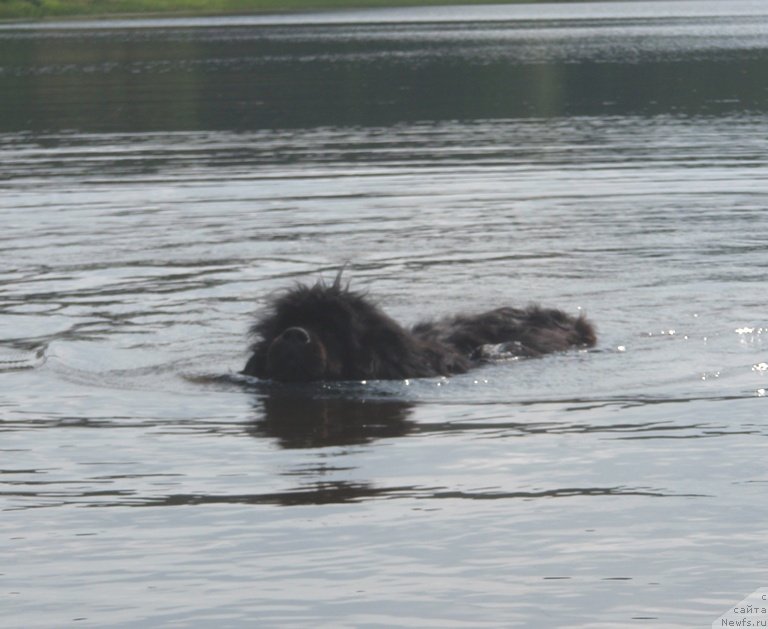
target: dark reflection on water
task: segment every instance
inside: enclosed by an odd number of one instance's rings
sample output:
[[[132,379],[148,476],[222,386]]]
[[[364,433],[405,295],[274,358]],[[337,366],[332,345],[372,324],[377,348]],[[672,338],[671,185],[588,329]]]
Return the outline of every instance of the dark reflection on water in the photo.
[[[502,491],[495,489],[471,491],[459,491],[444,487],[402,486],[378,486],[372,483],[338,481],[306,482],[285,491],[264,493],[222,494],[208,493],[153,495],[143,496],[131,489],[92,489],[87,491],[68,489],[67,485],[82,485],[82,480],[61,481],[29,480],[16,481],[6,478],[6,474],[44,474],[45,470],[0,470],[0,484],[13,488],[0,491],[0,497],[11,500],[22,499],[25,504],[6,510],[20,510],[67,505],[86,507],[171,507],[219,504],[274,505],[291,506],[352,503],[375,499],[400,499],[409,498],[419,500],[535,500],[553,498],[593,497],[600,496],[628,497],[637,496],[659,498],[704,498],[707,494],[683,494],[652,487],[604,486],[600,487],[564,487],[535,491]],[[133,475],[97,477],[89,480],[90,485],[108,485],[115,481],[124,481],[131,478],[144,481],[173,480],[174,474]]]
[[[375,499],[415,498],[420,500],[443,499],[468,500],[507,500],[520,499],[525,500],[555,498],[594,497],[600,496],[627,497],[636,496],[658,498],[703,498],[706,494],[676,494],[653,488],[611,487],[569,487],[533,492],[504,492],[498,491],[476,492],[454,491],[443,488],[409,487],[376,487],[371,485],[342,482],[329,482],[303,485],[296,489],[278,493],[225,495],[197,494],[175,494],[162,497],[148,497],[134,496],[127,492],[95,492],[71,497],[74,503],[92,507],[142,507],[157,506],[166,507],[222,504],[267,505],[296,506],[355,503]],[[33,494],[26,492],[7,492],[11,496],[18,496],[47,498],[61,494]],[[122,500],[113,503],[101,498],[124,496]],[[99,499],[91,502],[90,497]]]
[[[408,420],[419,401],[418,396],[411,400],[391,398],[398,385],[371,391],[353,383],[343,383],[331,387],[282,384],[249,380],[248,387],[260,390],[254,401],[255,419],[246,431],[255,437],[276,439],[282,448],[312,448],[369,443],[375,440],[402,437],[412,434],[468,433],[473,434],[491,433],[502,439],[547,434],[583,434],[600,433],[605,438],[638,440],[715,438],[727,435],[764,435],[765,429],[759,426],[737,428],[722,422],[700,422],[662,421],[619,423],[595,423],[565,420],[567,414],[598,409],[627,408],[672,404],[688,404],[696,402],[723,402],[745,399],[753,396],[722,396],[702,398],[611,398],[599,400],[534,400],[517,402],[521,407],[554,404],[561,408],[563,421],[537,422],[483,421],[480,411],[477,419],[436,422]],[[233,379],[232,383],[241,383],[241,379]]]
[[[269,437],[277,439],[283,448],[305,448],[366,443],[376,439],[398,437],[406,434],[415,427],[407,420],[412,404],[404,401],[395,401],[313,397],[310,392],[287,391],[269,394],[260,399],[256,405],[257,417],[250,432],[257,437]]]
[[[417,489],[412,487],[398,487],[378,488],[365,484],[358,484],[341,481],[303,485],[293,490],[282,492],[263,494],[223,495],[199,494],[177,494],[160,497],[148,497],[132,496],[119,502],[95,502],[88,505],[94,507],[133,507],[164,506],[168,507],[219,504],[281,505],[289,506],[357,503],[366,500],[389,496],[393,497],[410,495]]]
[[[721,114],[742,110],[768,111],[768,96],[760,81],[766,62],[765,36],[754,16],[699,15],[694,18],[657,17],[652,8],[628,22],[611,19],[584,20],[576,10],[564,19],[522,21],[508,15],[514,9],[498,8],[495,22],[451,18],[409,23],[294,25],[259,24],[206,27],[202,20],[192,29],[161,22],[154,28],[143,30],[115,23],[108,29],[0,30],[0,131],[67,129],[94,131],[286,128],[346,124],[376,126],[408,121],[609,114]]]

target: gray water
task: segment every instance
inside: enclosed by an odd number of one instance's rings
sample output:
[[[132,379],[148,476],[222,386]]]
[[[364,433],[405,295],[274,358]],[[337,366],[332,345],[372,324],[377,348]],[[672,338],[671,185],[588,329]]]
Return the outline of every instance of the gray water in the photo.
[[[4,627],[703,627],[767,582],[768,323],[765,284],[768,236],[768,8],[764,3],[695,1],[412,9],[240,18],[0,26],[0,601]],[[246,329],[276,290],[333,276],[347,262],[346,278],[405,324],[433,315],[534,302],[589,314],[601,334],[596,349],[494,365],[455,378],[290,387],[268,386],[237,375],[247,357]]]

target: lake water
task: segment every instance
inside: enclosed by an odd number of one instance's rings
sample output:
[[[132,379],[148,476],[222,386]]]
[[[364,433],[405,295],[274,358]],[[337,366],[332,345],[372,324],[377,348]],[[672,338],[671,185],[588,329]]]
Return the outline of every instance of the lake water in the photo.
[[[768,87],[768,2],[637,2],[383,10],[279,16],[4,25],[0,31],[0,598],[4,627],[706,627],[749,593],[768,584],[768,399]],[[347,262],[346,277],[401,321],[531,301],[589,314],[601,334],[596,349],[490,366],[455,378],[271,388],[242,378],[248,325],[277,289],[334,275]]]

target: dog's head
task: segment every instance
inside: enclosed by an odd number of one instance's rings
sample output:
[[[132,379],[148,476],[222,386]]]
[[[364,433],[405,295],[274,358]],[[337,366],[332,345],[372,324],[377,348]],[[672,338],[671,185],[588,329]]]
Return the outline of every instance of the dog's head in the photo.
[[[326,379],[329,372],[337,371],[332,350],[330,369],[329,364],[328,340],[323,340],[313,327],[296,325],[287,327],[273,339],[268,344],[264,363],[265,375],[271,379],[283,381],[310,381]]]
[[[387,351],[392,341],[404,334],[400,327],[361,295],[343,287],[338,279],[331,285],[320,282],[312,286],[298,286],[276,299],[266,317],[256,323],[250,332],[257,338],[252,347],[253,353],[243,372],[261,378],[290,382],[305,382],[321,380],[352,380],[369,378],[376,374],[382,353]]]

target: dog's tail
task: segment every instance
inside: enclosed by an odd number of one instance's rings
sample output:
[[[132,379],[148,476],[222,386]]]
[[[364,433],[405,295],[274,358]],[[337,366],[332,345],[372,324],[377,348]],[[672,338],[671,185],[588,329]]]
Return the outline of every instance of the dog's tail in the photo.
[[[584,314],[582,314],[574,321],[574,328],[580,339],[581,344],[586,347],[593,347],[596,343],[597,337],[595,329],[592,323],[588,320]]]

